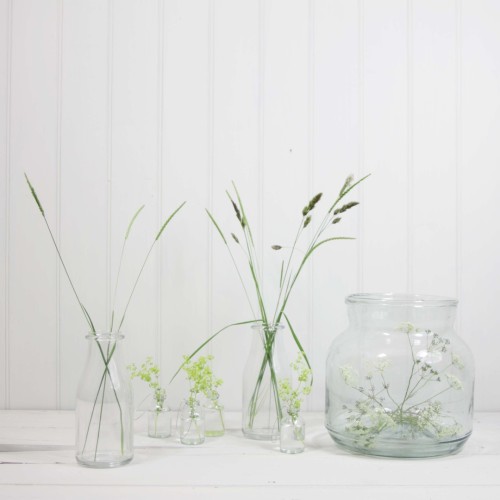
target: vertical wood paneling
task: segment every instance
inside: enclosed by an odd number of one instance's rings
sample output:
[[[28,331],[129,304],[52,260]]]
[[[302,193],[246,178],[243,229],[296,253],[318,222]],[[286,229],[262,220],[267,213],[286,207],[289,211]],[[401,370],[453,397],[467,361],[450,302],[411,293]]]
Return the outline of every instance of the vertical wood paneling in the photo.
[[[309,146],[308,142],[309,62],[308,58],[309,28],[309,6],[307,2],[273,0],[265,3],[265,70],[264,93],[265,112],[264,119],[263,168],[263,216],[261,220],[263,236],[263,275],[265,300],[272,315],[277,301],[282,257],[288,255],[289,248],[282,253],[271,250],[271,245],[276,244],[291,248],[302,218],[301,211],[312,196],[309,184],[308,160]],[[309,351],[311,334],[309,330],[308,289],[310,267],[306,267],[301,273],[287,306],[287,313],[305,349]],[[303,252],[312,233],[305,230],[303,239],[297,244]],[[290,334],[287,334],[286,342],[293,344]],[[298,351],[297,347],[291,346],[291,355]]]
[[[365,172],[373,174],[364,188],[363,223],[362,243],[363,249],[363,281],[362,286],[365,291],[405,291],[408,287],[407,271],[408,267],[408,149],[408,122],[407,118],[408,104],[408,36],[407,27],[408,19],[407,4],[398,0],[381,0],[377,2],[364,2],[364,95],[365,113],[364,145]]]
[[[429,293],[454,296],[456,291],[456,216],[456,131],[455,127],[456,113],[456,35],[455,0],[448,0],[439,2],[425,1],[414,2],[413,9],[413,157],[413,260],[408,263],[413,274],[414,292]]]
[[[163,295],[162,300],[163,320],[162,364],[173,373],[182,361],[182,355],[189,353],[209,335],[208,328],[208,223],[203,211],[209,202],[209,135],[209,94],[207,85],[209,80],[209,37],[210,3],[200,0],[186,0],[165,3],[165,28],[163,134],[163,163],[162,190],[164,213],[170,212],[185,199],[189,201],[168,230],[162,249],[162,267]],[[177,403],[186,394],[187,388],[182,373],[171,387],[170,400]]]
[[[8,233],[9,192],[8,188],[10,164],[9,154],[10,100],[11,18],[12,1],[8,0],[1,0],[0,5],[0,22],[2,35],[0,39],[0,75],[2,75],[0,82],[0,177],[0,297],[0,360],[2,381],[0,385],[0,408],[7,408],[7,392],[9,375],[8,368],[8,344],[7,340],[8,328],[8,299],[7,295],[8,287]]]
[[[27,188],[23,172],[28,172],[36,188],[48,219],[55,231],[56,224],[57,120],[58,16],[58,1],[43,2],[24,0],[13,2],[13,21],[11,94],[10,177],[9,298],[9,332],[10,406],[20,408],[48,408],[56,406],[56,256],[40,214]],[[32,369],[36,359],[35,376]]]
[[[62,78],[63,91],[62,108],[61,167],[61,249],[73,281],[83,303],[88,310],[97,329],[104,330],[106,326],[106,295],[107,195],[107,59],[108,13],[107,3],[97,0],[83,3],[76,0],[64,2],[64,16]],[[61,273],[60,344],[61,377],[62,383],[60,394],[62,408],[69,408],[73,406],[78,382],[86,356],[85,334],[90,330],[72,293],[65,275]]]
[[[214,32],[214,161],[212,206],[214,215],[229,238],[228,242],[238,260],[243,275],[249,284],[249,279],[246,262],[239,258],[241,254],[230,236],[230,232],[239,233],[239,225],[225,192],[226,188],[232,191],[231,180],[235,182],[241,192],[249,218],[256,225],[259,220],[259,83],[261,76],[259,69],[260,45],[264,41],[259,39],[259,20],[261,13],[258,2],[237,3],[231,0],[219,0],[215,3]],[[217,330],[230,323],[253,319],[242,287],[225,246],[217,233],[213,231],[213,329]],[[241,408],[241,382],[243,368],[247,357],[251,332],[249,326],[235,327],[221,335],[212,345],[212,352],[215,357],[214,370],[226,382],[221,389],[221,399],[227,408]],[[231,363],[226,362],[230,352]]]
[[[158,100],[158,59],[159,43],[158,0],[139,2],[133,0],[114,2],[113,33],[113,73],[112,104],[113,116],[112,139],[112,169],[111,294],[113,295],[124,235],[131,217],[142,204],[147,205],[134,225],[126,247],[118,289],[116,307],[119,312],[116,318],[118,322],[144,258],[161,225],[158,203],[158,115],[161,111]],[[140,364],[148,354],[156,357],[160,360],[160,353],[156,351],[159,334],[158,313],[159,302],[157,283],[159,279],[158,246],[151,256],[135,292],[122,330],[127,334],[126,349],[128,361]],[[136,385],[137,392],[136,403],[143,401],[147,388],[143,382]],[[171,227],[167,227],[163,237],[168,239]]]
[[[462,334],[471,346],[476,357],[477,369],[476,395],[479,409],[497,409],[500,396],[499,386],[495,383],[500,377],[500,367],[498,363],[498,339],[499,321],[495,312],[500,301],[500,235],[497,222],[498,206],[498,167],[500,163],[500,151],[498,139],[500,135],[500,35],[497,24],[500,17],[500,4],[493,0],[483,0],[477,1],[463,0],[462,5],[462,106],[461,211],[462,235],[461,244],[461,320]]]
[[[315,0],[315,58],[314,159],[314,192],[325,192],[320,210],[326,210],[336,197],[346,177],[350,174],[357,174],[360,143],[359,102],[359,64],[358,60],[359,14],[357,3],[349,0]],[[324,377],[326,353],[334,337],[347,326],[347,318],[345,312],[344,297],[357,290],[357,242],[339,241],[323,246],[314,256],[313,305],[314,319],[312,332],[313,348],[311,355],[315,375],[315,385],[311,403],[314,408],[324,408]],[[331,230],[331,236],[348,236],[359,237],[357,230],[357,214],[353,211],[344,217],[342,222]],[[351,199],[360,200],[357,191]]]
[[[85,353],[84,334],[87,328],[23,178],[24,170],[31,176],[81,297],[100,329],[107,329],[123,235],[131,215],[142,203],[146,204],[128,243],[117,302],[121,310],[141,262],[163,218],[184,200],[188,200],[151,256],[127,316],[127,361],[141,362],[148,353],[157,357],[166,383],[185,355],[221,326],[252,317],[225,248],[203,211],[210,207],[227,233],[238,228],[224,191],[234,179],[241,191],[263,261],[267,303],[275,303],[281,256],[269,248],[273,243],[288,245],[297,228],[302,207],[313,194],[322,190],[325,197],[318,209],[326,207],[348,174],[374,173],[352,197],[363,203],[336,228],[336,234],[358,237],[357,242],[340,242],[321,248],[301,277],[287,310],[313,362],[316,383],[308,408],[323,408],[324,360],[329,343],[347,324],[343,298],[354,291],[412,291],[460,296],[461,332],[473,347],[478,363],[477,408],[498,409],[499,394],[491,380],[498,376],[495,307],[499,300],[500,238],[494,226],[500,122],[499,6],[495,0],[380,0],[376,2],[341,0],[173,0],[85,0],[0,0],[0,366],[0,407],[72,407]],[[208,349],[216,355],[214,369],[225,381],[221,398],[228,409],[241,408],[241,375],[251,335],[248,327],[225,333]],[[169,403],[176,407],[188,388],[181,375],[170,390]],[[141,388],[136,399],[139,404],[147,388]]]

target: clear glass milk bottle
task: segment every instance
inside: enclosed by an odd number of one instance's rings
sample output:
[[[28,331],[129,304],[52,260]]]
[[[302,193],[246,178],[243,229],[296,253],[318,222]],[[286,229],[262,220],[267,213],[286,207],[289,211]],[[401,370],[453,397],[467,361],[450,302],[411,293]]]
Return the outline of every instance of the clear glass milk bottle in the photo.
[[[458,451],[465,443],[472,431],[474,364],[470,350],[456,334],[453,328],[457,304],[456,300],[432,296],[377,294],[356,294],[346,298],[350,327],[333,341],[327,360],[326,375],[326,407],[325,424],[332,438],[339,444],[353,451],[376,455],[403,457],[423,457],[449,454]]]
[[[133,399],[130,381],[123,362],[121,353],[124,336],[119,333],[94,333],[87,335],[88,347],[87,361],[78,387],[76,405],[76,459],[81,465],[98,468],[106,468],[115,467],[129,463],[133,457]]]

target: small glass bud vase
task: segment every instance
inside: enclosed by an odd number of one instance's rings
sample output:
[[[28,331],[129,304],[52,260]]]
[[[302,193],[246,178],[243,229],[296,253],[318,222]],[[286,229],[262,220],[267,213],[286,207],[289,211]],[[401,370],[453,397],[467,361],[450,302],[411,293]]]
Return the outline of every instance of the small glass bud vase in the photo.
[[[286,416],[282,419],[280,427],[280,451],[284,453],[295,454],[303,452],[305,447],[304,440],[305,442],[305,423],[299,413],[288,412]]]
[[[224,415],[224,407],[219,404],[217,392],[207,402],[204,407],[205,417],[205,436],[210,437],[216,437],[223,436],[225,432]]]
[[[171,436],[171,409],[164,405],[165,404],[160,405],[156,404],[152,409],[148,411],[148,436],[155,438],[166,438]]]
[[[180,439],[182,444],[191,445],[198,445],[203,443],[205,439],[205,424],[203,408],[197,400],[193,398],[184,401],[180,415]]]

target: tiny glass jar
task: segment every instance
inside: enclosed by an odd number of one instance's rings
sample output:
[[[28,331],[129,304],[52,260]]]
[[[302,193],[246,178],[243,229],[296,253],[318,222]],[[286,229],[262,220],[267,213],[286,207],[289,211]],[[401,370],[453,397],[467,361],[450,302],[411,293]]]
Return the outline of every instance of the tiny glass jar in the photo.
[[[287,412],[286,416],[282,419],[280,427],[280,451],[289,454],[293,454],[302,453],[305,448],[305,423],[299,413],[295,413]]]
[[[219,396],[217,392],[213,393],[204,405],[205,425],[205,437],[218,437],[223,436],[225,432],[224,415],[224,408],[218,401]]]
[[[95,468],[109,468],[124,465],[133,459],[133,428],[134,414],[132,388],[122,357],[122,344],[124,337],[121,333],[107,333],[92,333],[87,335],[88,349],[86,364],[78,386],[76,401],[76,458],[79,464]]]
[[[162,405],[155,404],[153,408],[148,411],[148,436],[155,438],[166,438],[171,436],[171,410],[163,402]]]
[[[184,401],[180,413],[180,440],[182,444],[191,445],[197,445],[202,444],[205,440],[205,424],[203,407],[200,405],[199,401],[193,398],[190,398]]]
[[[346,298],[350,327],[333,341],[327,360],[326,373],[326,404],[325,425],[334,441],[352,451],[381,456],[415,458],[445,455],[459,451],[470,436],[472,429],[474,372],[474,363],[470,350],[453,329],[457,304],[457,300],[431,296],[384,294],[356,294]]]

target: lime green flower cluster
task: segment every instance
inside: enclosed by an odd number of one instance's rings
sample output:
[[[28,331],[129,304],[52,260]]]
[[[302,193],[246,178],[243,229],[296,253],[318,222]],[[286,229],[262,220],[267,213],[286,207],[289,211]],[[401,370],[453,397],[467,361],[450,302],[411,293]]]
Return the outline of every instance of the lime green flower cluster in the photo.
[[[133,363],[127,366],[127,368],[130,372],[131,379],[139,378],[148,384],[153,391],[154,397],[156,404],[156,409],[159,411],[163,409],[166,396],[166,390],[161,387],[159,379],[160,371],[159,367],[153,361],[153,359],[150,355],[143,364],[139,368]]]
[[[188,356],[184,356],[184,363],[182,367],[186,374],[190,385],[190,394],[188,399],[188,403],[191,407],[195,404],[198,394],[203,394],[209,399],[215,399],[218,397],[217,388],[221,386],[224,380],[215,377],[209,362],[213,360],[213,355],[208,355],[206,356],[200,356],[196,361],[192,361]]]
[[[298,385],[294,388],[291,378],[280,379],[278,385],[278,392],[281,403],[287,408],[287,412],[293,417],[296,417],[300,411],[301,405],[305,397],[310,394],[312,383],[312,371],[307,364],[302,353],[299,352],[296,360],[289,365],[296,374]]]

